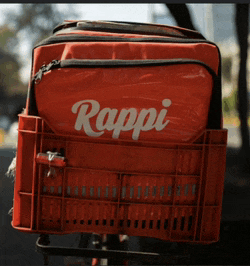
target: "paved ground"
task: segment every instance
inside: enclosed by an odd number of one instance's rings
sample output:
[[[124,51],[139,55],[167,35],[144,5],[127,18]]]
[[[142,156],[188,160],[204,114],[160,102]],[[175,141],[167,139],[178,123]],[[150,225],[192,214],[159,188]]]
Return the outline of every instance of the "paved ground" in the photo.
[[[246,174],[240,176],[235,166],[237,151],[235,147],[240,146],[236,139],[235,145],[231,145],[228,149],[227,168],[223,205],[220,242],[210,245],[191,245],[183,246],[172,244],[170,245],[156,240],[144,239],[142,244],[136,237],[131,238],[130,245],[131,249],[150,251],[159,251],[171,248],[175,252],[185,252],[190,255],[188,260],[178,262],[185,265],[250,265],[250,253],[249,251],[250,245],[250,177]],[[43,260],[42,255],[35,252],[35,242],[38,236],[21,233],[13,229],[10,224],[11,218],[7,213],[12,205],[13,191],[13,181],[5,176],[7,168],[15,154],[15,150],[11,148],[0,149],[0,266],[15,265],[25,266],[28,265],[43,265]],[[64,243],[69,246],[74,246],[79,240],[79,235],[71,235],[64,238]],[[50,261],[50,265],[65,265],[63,259],[59,257],[52,257]],[[237,134],[237,129],[233,129],[229,135],[229,140],[234,143],[233,137]],[[51,241],[55,244],[62,244],[61,237],[53,237]]]

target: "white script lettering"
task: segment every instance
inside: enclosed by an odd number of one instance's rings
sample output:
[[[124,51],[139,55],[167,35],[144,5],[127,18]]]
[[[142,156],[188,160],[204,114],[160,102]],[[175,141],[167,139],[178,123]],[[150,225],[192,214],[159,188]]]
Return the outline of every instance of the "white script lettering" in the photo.
[[[100,105],[97,101],[93,100],[84,100],[76,103],[72,107],[72,112],[77,115],[77,116],[74,128],[78,131],[83,129],[86,135],[93,137],[98,137],[104,134],[105,130],[109,131],[113,131],[112,138],[117,139],[119,138],[121,131],[128,131],[133,130],[132,137],[133,140],[138,140],[140,135],[140,131],[148,131],[154,128],[158,131],[162,130],[169,124],[169,120],[164,121],[166,117],[168,110],[163,108],[157,117],[157,111],[155,108],[143,109],[138,114],[136,108],[122,109],[118,115],[118,109],[104,108],[100,111]],[[96,128],[98,132],[94,131],[91,126],[90,122],[90,118],[94,117],[96,115]],[[171,106],[172,102],[168,99],[164,99],[162,102],[162,106],[166,108]],[[116,121],[117,114],[118,117]]]

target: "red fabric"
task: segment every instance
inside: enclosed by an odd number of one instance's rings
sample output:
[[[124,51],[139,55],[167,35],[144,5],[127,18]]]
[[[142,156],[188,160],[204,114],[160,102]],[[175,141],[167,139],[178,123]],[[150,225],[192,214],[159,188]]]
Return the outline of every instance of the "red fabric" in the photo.
[[[83,123],[80,130],[75,129],[78,118],[80,122],[80,112],[81,104],[73,114],[72,107],[77,103],[84,100],[92,100],[100,104],[99,110],[96,114],[89,118],[91,128],[93,131],[101,134],[100,138],[114,138],[114,130],[98,130],[96,126],[98,116],[103,108],[117,109],[117,114],[114,121],[115,124],[122,109],[135,108],[137,120],[141,110],[146,109],[155,108],[157,112],[157,118],[162,109],[168,110],[163,122],[169,121],[165,128],[159,131],[154,128],[146,131],[143,130],[139,131],[138,140],[181,142],[189,142],[193,139],[206,128],[207,118],[213,81],[206,69],[198,65],[176,65],[174,66],[136,67],[130,68],[104,68],[64,69],[54,70],[45,74],[42,80],[36,87],[36,96],[39,115],[44,118],[56,133],[74,135],[87,136]],[[126,131],[121,130],[118,135],[118,139],[123,139],[132,140],[136,134],[134,129]],[[162,103],[165,98],[171,100],[171,105],[165,108]],[[86,102],[87,114],[94,108],[91,102]],[[100,120],[102,124],[106,124],[108,113],[103,120]],[[126,125],[129,118],[129,114],[123,124]],[[144,124],[147,123],[148,115],[145,119]]]
[[[34,54],[34,64],[33,75],[37,72],[42,65],[50,63],[54,59],[60,60],[76,58],[77,59],[122,59],[126,60],[143,59],[170,59],[177,58],[196,59],[208,64],[217,74],[219,57],[218,52],[216,47],[210,44],[198,43],[190,44],[168,43],[146,43],[116,42],[88,42],[84,43],[76,42],[68,42],[70,43],[53,44],[35,49]]]
[[[85,126],[80,130],[75,129],[81,105],[72,112],[72,107],[79,101],[90,100],[95,102],[84,103],[86,110],[85,115],[91,111],[92,103],[100,104],[97,114],[90,118],[90,127],[93,132],[102,134],[98,138],[114,138],[132,140],[166,141],[173,142],[190,142],[206,128],[210,100],[213,84],[212,77],[204,67],[194,64],[189,65],[161,66],[148,67],[104,68],[65,69],[53,70],[45,74],[40,83],[35,88],[38,111],[40,116],[45,119],[54,131],[61,134],[86,135]],[[219,62],[219,56],[217,48],[213,44],[199,43],[164,43],[122,42],[70,42],[43,46],[35,49],[34,53],[33,76],[43,64],[49,64],[52,60],[79,59],[120,59],[125,60],[148,59],[196,59],[208,64],[217,74]],[[151,125],[151,129],[145,130],[125,129],[120,131],[108,129],[100,130],[96,127],[96,120],[99,114],[104,108],[117,109],[117,114],[112,124],[115,124],[123,109],[135,108],[137,120],[142,110],[154,108],[157,112],[154,123],[163,109],[168,111],[161,124],[169,122],[163,129],[157,130]],[[164,107],[162,101],[170,99],[171,103],[170,107]],[[108,112],[103,121],[99,118],[99,122],[106,126]],[[123,125],[127,125],[130,116],[126,115]],[[145,125],[150,125],[148,116],[143,120]],[[90,32],[84,32],[85,35],[94,34]]]

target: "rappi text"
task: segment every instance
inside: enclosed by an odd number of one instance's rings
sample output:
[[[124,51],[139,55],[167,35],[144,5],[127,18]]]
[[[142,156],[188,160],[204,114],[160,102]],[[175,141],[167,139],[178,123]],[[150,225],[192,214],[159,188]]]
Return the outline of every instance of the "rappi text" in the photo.
[[[113,131],[111,138],[118,139],[122,131],[128,131],[132,130],[132,140],[138,140],[140,135],[140,131],[147,131],[151,130],[155,128],[156,131],[161,131],[168,125],[170,121],[165,119],[168,111],[166,108],[170,107],[172,103],[170,99],[165,99],[161,101],[164,108],[160,110],[159,114],[157,114],[157,110],[155,108],[143,109],[138,113],[136,108],[122,109],[119,113],[118,109],[112,108],[112,109],[107,107],[100,110],[100,105],[98,101],[94,100],[83,100],[76,103],[72,106],[72,112],[77,115],[76,121],[74,126],[75,130],[79,131],[83,129],[86,135],[93,137],[99,137],[104,134],[105,130],[109,131]],[[97,131],[93,130],[91,126],[90,119],[96,116],[96,127]]]

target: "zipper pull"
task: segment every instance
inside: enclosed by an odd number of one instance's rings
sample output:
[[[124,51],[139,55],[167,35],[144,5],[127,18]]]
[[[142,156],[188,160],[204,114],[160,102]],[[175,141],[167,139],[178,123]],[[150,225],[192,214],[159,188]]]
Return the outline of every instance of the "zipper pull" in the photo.
[[[37,84],[41,81],[44,71],[45,73],[46,65],[42,65],[39,70],[35,75],[34,77],[35,83],[36,84]]]
[[[46,72],[58,67],[59,67],[60,63],[60,61],[58,60],[54,60],[46,66]]]
[[[35,84],[37,84],[41,81],[43,74],[55,68],[58,68],[60,65],[60,61],[58,60],[53,60],[52,62],[47,65],[42,65],[39,70],[35,75],[34,78]]]

